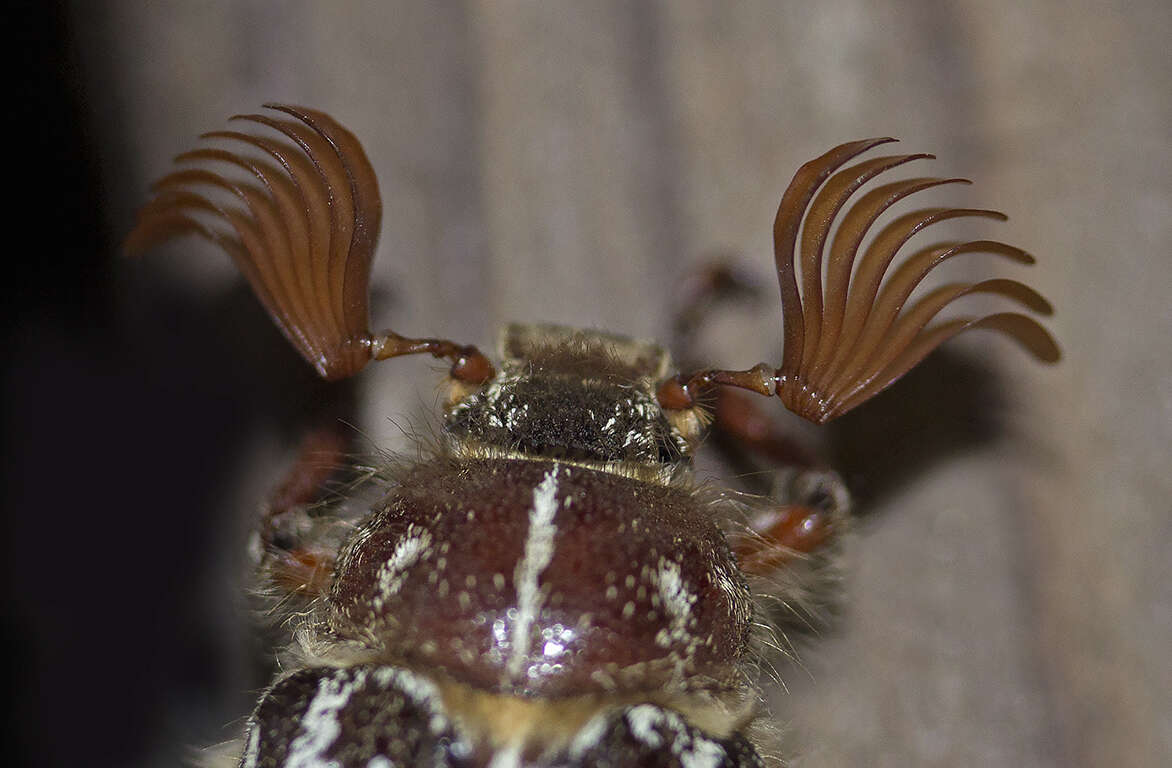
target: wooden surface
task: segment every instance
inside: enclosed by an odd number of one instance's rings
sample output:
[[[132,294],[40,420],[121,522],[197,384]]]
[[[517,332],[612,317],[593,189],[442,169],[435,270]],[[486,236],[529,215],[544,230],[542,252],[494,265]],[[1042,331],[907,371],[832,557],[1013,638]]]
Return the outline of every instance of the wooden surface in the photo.
[[[833,451],[850,456],[870,498],[851,550],[844,615],[774,698],[802,766],[1155,766],[1172,764],[1172,374],[1171,59],[1172,6],[1165,2],[922,2],[720,3],[696,2],[236,3],[84,3],[74,12],[87,121],[98,146],[111,228],[125,228],[148,183],[199,132],[272,99],[312,105],[333,113],[362,138],[381,178],[385,215],[378,257],[376,325],[491,345],[495,327],[508,320],[547,320],[644,336],[665,334],[674,278],[716,248],[737,251],[765,285],[771,279],[769,227],[782,190],[797,165],[837,142],[873,135],[900,136],[909,151],[933,151],[941,158],[915,172],[967,176],[976,182],[933,199],[1006,210],[1011,222],[941,231],[1006,239],[1038,255],[1038,267],[996,269],[1035,284],[1059,309],[1051,327],[1067,353],[1060,368],[1033,366],[1010,344],[982,335],[958,343],[952,356],[984,383],[999,411],[992,433],[975,440],[966,423],[987,418],[975,404],[928,381],[875,414],[922,409],[954,440],[941,460],[916,459],[916,471],[885,487],[856,449],[870,445],[878,466],[933,440],[931,423],[900,431],[897,446],[861,440],[865,425],[840,431]],[[426,362],[374,367],[362,381],[361,426],[382,447],[404,444],[397,424],[425,412],[434,398]],[[734,309],[704,339],[713,361],[742,367],[780,353],[780,315],[771,290],[760,306]],[[194,700],[156,691],[166,722],[150,764],[169,765],[185,743],[215,738],[213,726],[243,715],[239,690]],[[261,429],[233,448],[241,469],[228,473],[219,507],[243,515],[274,478],[289,436]],[[189,302],[234,291],[233,271],[219,260],[175,256],[151,274]],[[229,688],[241,632],[223,629],[206,674]],[[973,258],[951,275],[991,275],[988,262]],[[194,632],[232,618],[218,608]],[[219,541],[226,550],[240,543],[239,524]]]

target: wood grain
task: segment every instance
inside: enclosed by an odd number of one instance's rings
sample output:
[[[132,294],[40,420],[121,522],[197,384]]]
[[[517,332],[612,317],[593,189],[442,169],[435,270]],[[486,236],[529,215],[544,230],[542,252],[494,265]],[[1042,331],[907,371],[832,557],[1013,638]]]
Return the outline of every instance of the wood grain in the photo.
[[[386,211],[376,270],[381,293],[375,319],[403,331],[491,343],[494,328],[506,320],[549,320],[651,337],[666,332],[673,279],[713,249],[736,250],[765,285],[771,278],[769,226],[783,187],[796,165],[837,142],[872,135],[898,135],[907,149],[940,155],[924,172],[970,176],[977,184],[941,198],[955,204],[994,206],[1014,216],[989,234],[1031,250],[1040,264],[1023,275],[1059,308],[1052,327],[1068,355],[1057,369],[1033,368],[1011,346],[983,336],[960,342],[957,354],[990,374],[1005,412],[998,435],[956,451],[872,503],[854,541],[844,616],[774,699],[804,765],[1154,766],[1172,764],[1172,460],[1172,301],[1172,161],[1166,145],[1172,125],[1172,7],[1160,0],[1127,3],[863,1],[817,3],[699,2],[234,3],[87,3],[76,10],[91,124],[109,150],[104,165],[114,226],[122,226],[153,175],[198,132],[270,99],[309,104],[332,112],[363,139],[382,181]],[[419,415],[432,400],[424,364],[378,367],[365,379],[361,424],[380,445],[400,447],[404,439],[386,418]],[[779,354],[780,314],[771,296],[757,308],[737,310],[704,339],[715,361],[745,366]],[[193,278],[191,291],[224,291],[234,278],[218,261]],[[247,510],[254,483],[225,494],[224,504]],[[196,741],[215,735],[184,725],[176,713],[175,738]],[[280,455],[280,447],[252,453],[258,467]],[[955,274],[983,274],[975,260]],[[218,711],[223,723],[243,712]]]

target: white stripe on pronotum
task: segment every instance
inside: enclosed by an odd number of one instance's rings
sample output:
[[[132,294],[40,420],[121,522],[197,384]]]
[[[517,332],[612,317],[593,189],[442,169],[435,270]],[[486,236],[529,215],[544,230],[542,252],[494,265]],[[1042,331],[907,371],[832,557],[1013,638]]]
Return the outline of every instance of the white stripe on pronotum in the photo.
[[[553,521],[559,506],[557,499],[559,465],[555,462],[541,482],[534,490],[532,507],[529,512],[529,527],[522,557],[514,570],[514,581],[517,597],[517,617],[511,631],[511,649],[507,670],[510,677],[517,677],[522,671],[529,654],[531,629],[545,599],[539,585],[539,577],[552,559],[557,528]]]

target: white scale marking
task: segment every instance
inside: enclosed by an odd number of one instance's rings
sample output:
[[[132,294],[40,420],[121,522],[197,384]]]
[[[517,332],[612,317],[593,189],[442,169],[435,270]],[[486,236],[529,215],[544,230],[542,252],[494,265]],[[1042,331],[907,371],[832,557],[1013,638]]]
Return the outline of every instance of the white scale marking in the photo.
[[[633,736],[642,743],[654,749],[659,748],[663,743],[662,737],[656,732],[655,727],[664,722],[664,717],[661,711],[651,705],[640,705],[627,712],[626,717]]]
[[[318,690],[301,721],[299,734],[290,745],[289,754],[285,764],[286,768],[328,768],[336,763],[326,760],[325,753],[341,734],[341,726],[338,720],[338,713],[349,701],[356,686],[360,686],[365,681],[366,673],[362,670],[357,670],[352,681],[341,684],[335,679],[325,678],[319,683]]]
[[[376,610],[380,610],[385,600],[395,595],[400,589],[407,576],[407,571],[426,555],[432,541],[431,533],[422,530],[413,535],[412,527],[408,529],[407,536],[398,542],[391,556],[380,568],[378,574],[378,589],[373,600]]]
[[[504,749],[496,751],[488,765],[487,768],[521,768],[522,764],[521,759],[521,744],[513,744]]]
[[[683,768],[717,768],[723,761],[727,754],[720,745],[706,738],[697,738],[692,741],[691,749],[679,754]]]
[[[558,528],[552,523],[559,507],[557,499],[558,486],[557,475],[561,467],[556,462],[533,492],[533,507],[529,510],[529,525],[523,555],[514,572],[514,580],[517,596],[517,619],[512,629],[510,658],[507,667],[508,674],[513,678],[520,674],[529,654],[531,639],[531,630],[541,608],[544,598],[539,586],[539,577],[552,560],[554,549],[554,538]]]
[[[670,640],[666,643],[656,637],[665,648],[672,641],[688,643],[692,640],[689,631],[689,626],[692,616],[692,607],[698,597],[688,590],[682,579],[679,566],[673,562],[664,560],[659,563],[657,577],[659,595],[670,618],[670,630],[666,633],[659,633]]]
[[[595,716],[583,727],[576,734],[570,748],[571,757],[578,758],[590,749],[595,748],[606,734],[609,723],[607,715],[603,713]]]
[[[670,740],[667,745],[684,768],[717,768],[727,755],[724,749],[717,743],[703,736],[688,735],[686,722],[676,714],[661,710],[651,705],[640,705],[628,711],[626,717],[633,736],[651,749],[661,749],[665,744],[664,739],[656,729],[660,725],[668,731]]]
[[[255,722],[249,730],[245,753],[241,763],[241,768],[257,768],[259,758],[260,736],[260,724]]]

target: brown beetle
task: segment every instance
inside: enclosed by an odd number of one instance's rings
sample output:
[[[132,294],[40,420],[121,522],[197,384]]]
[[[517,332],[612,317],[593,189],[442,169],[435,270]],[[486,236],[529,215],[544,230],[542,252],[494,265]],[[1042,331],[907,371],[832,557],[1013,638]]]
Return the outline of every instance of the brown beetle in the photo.
[[[949,303],[967,293],[997,293],[1045,315],[1049,304],[1024,284],[1003,278],[935,288],[904,309],[914,290],[935,266],[955,255],[984,252],[1032,264],[1025,251],[990,240],[921,249],[889,270],[904,242],[929,224],[957,217],[1004,218],[994,211],[934,208],[897,216],[858,251],[880,214],[915,191],[964,180],[919,178],[874,186],[846,209],[852,195],[882,172],[929,155],[884,156],[846,165],[889,138],[845,143],[803,166],[785,191],[773,229],[783,309],[784,354],[781,364],[677,374],[667,352],[657,344],[555,326],[511,325],[503,331],[496,365],[472,345],[369,331],[368,281],[381,215],[378,182],[358,140],[330,117],[309,109],[274,105],[275,114],[237,117],[272,129],[268,136],[227,130],[204,134],[245,152],[208,147],[184,153],[178,161],[236,167],[246,180],[193,166],[160,178],[127,244],[135,252],[176,234],[199,233],[228,250],[285,336],[324,379],[352,377],[370,361],[423,352],[450,361],[442,436],[424,460],[392,460],[369,475],[383,494],[370,510],[345,503],[310,506],[323,475],[312,460],[301,463],[262,518],[260,577],[293,634],[284,671],[264,693],[228,763],[243,766],[754,766],[769,752],[752,728],[759,697],[752,670],[760,650],[753,626],[781,629],[807,621],[847,514],[846,494],[833,474],[800,467],[785,498],[738,501],[692,482],[691,459],[710,426],[764,455],[790,455],[733,387],[780,398],[789,409],[818,424],[837,417],[888,387],[945,340],[969,328],[1000,330],[1049,363],[1060,355],[1048,331],[1026,315],[1009,312],[926,325]],[[342,447],[327,435],[310,444],[307,455],[341,455]],[[768,611],[755,604],[755,593],[774,590]],[[708,289],[727,275],[712,273]]]

